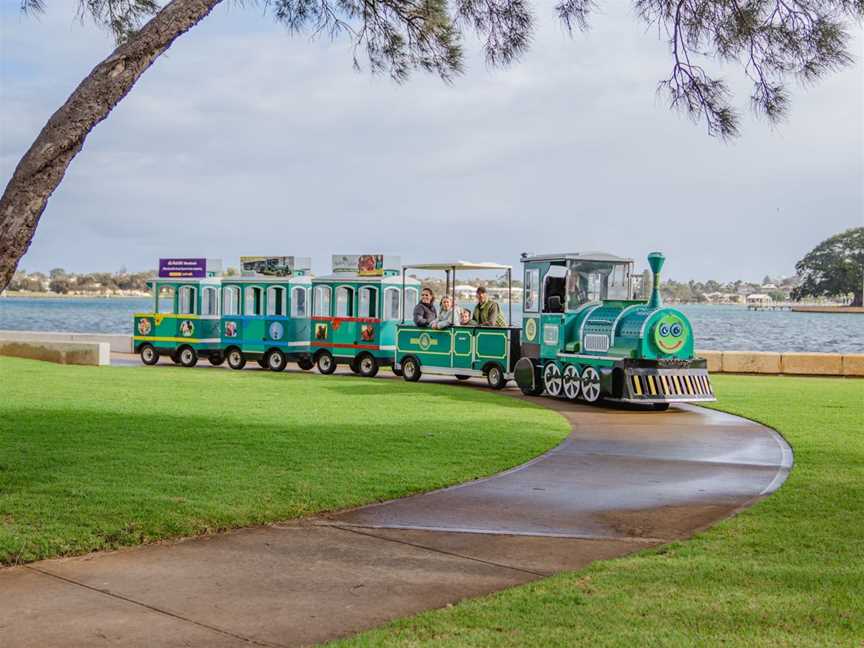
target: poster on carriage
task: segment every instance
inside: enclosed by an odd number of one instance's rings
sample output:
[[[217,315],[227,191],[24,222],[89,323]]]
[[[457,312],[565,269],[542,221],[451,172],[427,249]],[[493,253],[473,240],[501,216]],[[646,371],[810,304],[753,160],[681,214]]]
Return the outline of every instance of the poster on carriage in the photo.
[[[165,278],[181,279],[194,278],[204,278],[208,276],[214,276],[222,271],[222,264],[220,259],[191,258],[159,258],[158,278]]]
[[[288,277],[300,271],[309,271],[311,267],[311,259],[307,257],[281,256],[240,256],[241,274],[245,276],[280,277]]]
[[[360,276],[383,276],[386,269],[399,269],[399,261],[398,257],[386,256],[382,254],[364,254],[362,255],[332,255],[332,271],[335,273],[355,273]]]

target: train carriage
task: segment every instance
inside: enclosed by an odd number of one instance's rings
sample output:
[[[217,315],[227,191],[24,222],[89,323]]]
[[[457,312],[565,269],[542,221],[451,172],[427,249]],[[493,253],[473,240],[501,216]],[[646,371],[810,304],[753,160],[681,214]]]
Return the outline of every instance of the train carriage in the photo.
[[[512,328],[509,321],[507,327],[463,326],[456,322],[443,329],[422,328],[413,325],[410,319],[410,310],[405,306],[405,321],[397,326],[395,368],[408,381],[417,381],[423,373],[435,375],[450,375],[462,379],[473,377],[485,377],[491,387],[501,390],[513,377],[514,366],[520,355],[519,328]],[[446,272],[447,291],[453,293],[451,297],[455,303],[456,273],[464,271],[506,271],[508,288],[511,284],[511,267],[492,263],[475,263],[459,261],[446,263],[415,264],[403,267],[403,276],[411,269]],[[512,303],[508,311],[508,321],[512,312]]]
[[[647,257],[653,273],[653,288],[649,301],[635,299],[632,276],[633,260],[602,253],[523,256],[524,276],[523,320],[521,338],[521,357],[514,370],[516,382],[525,394],[541,394],[593,402],[601,398],[650,404],[657,409],[666,409],[671,402],[694,402],[715,400],[705,360],[694,356],[694,335],[689,321],[681,311],[662,306],[659,290],[659,275],[665,259],[661,253],[653,253]]]
[[[380,367],[393,365],[396,323],[402,318],[402,308],[412,309],[419,298],[419,281],[401,276],[399,258],[377,254],[361,255],[333,255],[332,274],[312,279],[312,305],[310,351],[321,374],[333,374],[338,364],[347,364],[355,373],[367,377],[376,375]]]
[[[211,259],[185,258],[181,259],[160,259],[158,278],[147,282],[153,294],[153,311],[148,313],[137,313],[133,315],[133,347],[145,364],[155,365],[162,355],[167,355],[175,362],[188,367],[194,366],[200,357],[207,357],[214,366],[224,362],[220,341],[219,293],[220,289],[221,260]]]
[[[309,303],[311,283],[311,259],[302,257],[241,257],[241,277],[223,277],[221,289],[222,315],[220,336],[224,355],[231,369],[242,369],[248,360],[254,360],[263,368],[280,371],[285,369],[289,361],[296,361],[302,369],[311,369],[313,365],[309,342],[310,334]]]

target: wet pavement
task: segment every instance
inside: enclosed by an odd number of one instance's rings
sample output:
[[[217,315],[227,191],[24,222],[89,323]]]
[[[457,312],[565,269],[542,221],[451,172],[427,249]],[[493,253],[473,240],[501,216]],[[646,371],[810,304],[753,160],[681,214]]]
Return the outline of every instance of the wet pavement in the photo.
[[[672,539],[685,538],[779,488],[792,466],[791,450],[775,432],[754,422],[696,407],[680,406],[663,413],[581,405],[543,398],[532,400],[561,412],[571,423],[572,433],[564,443],[534,461],[496,476],[439,491],[294,523],[247,529],[206,537],[39,563],[0,570],[0,634],[2,646],[294,646],[321,642],[365,630],[393,619],[531,581],[559,571],[578,569],[595,560],[612,558]]]

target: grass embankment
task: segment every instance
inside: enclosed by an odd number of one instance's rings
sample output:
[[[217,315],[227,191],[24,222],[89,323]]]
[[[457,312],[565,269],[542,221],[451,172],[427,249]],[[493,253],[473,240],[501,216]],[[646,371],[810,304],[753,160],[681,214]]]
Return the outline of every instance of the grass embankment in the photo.
[[[0,562],[7,564],[275,521],[401,496],[483,476],[519,464],[557,444],[570,430],[565,420],[554,412],[491,393],[432,384],[407,385],[403,382],[250,371],[72,367],[0,357]]]
[[[630,648],[634,646],[789,646],[864,646],[864,380],[717,376],[713,379],[720,399],[718,408],[762,422],[780,431],[795,449],[795,466],[783,488],[766,500],[688,541],[675,543],[620,559],[595,564],[582,571],[562,575],[394,623],[345,642],[352,646],[609,646]]]

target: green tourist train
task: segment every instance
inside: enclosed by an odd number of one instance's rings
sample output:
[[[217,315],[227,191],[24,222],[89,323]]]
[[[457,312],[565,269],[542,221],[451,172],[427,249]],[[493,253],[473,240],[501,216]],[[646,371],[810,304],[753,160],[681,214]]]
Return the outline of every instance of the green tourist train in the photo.
[[[602,399],[650,405],[665,410],[671,403],[715,400],[705,360],[695,356],[693,328],[681,311],[663,306],[659,292],[659,277],[665,258],[658,252],[647,256],[654,280],[649,299],[639,299],[633,260],[602,253],[522,255],[521,325],[512,325],[513,304],[505,311],[479,294],[480,305],[458,322],[459,307],[454,306],[450,318],[429,325],[412,317],[421,300],[421,283],[407,273],[412,270],[445,272],[445,294],[457,305],[457,273],[472,271],[505,272],[510,300],[513,294],[510,267],[493,263],[445,262],[401,266],[398,258],[379,254],[333,255],[330,275],[312,277],[309,259],[297,257],[241,257],[241,275],[223,277],[218,259],[160,259],[159,276],[150,283],[154,298],[153,312],[134,314],[134,348],[145,364],[156,364],[163,354],[182,366],[194,366],[200,358],[241,370],[250,359],[263,368],[281,372],[292,361],[302,369],[332,374],[340,364],[365,377],[375,376],[383,365],[410,382],[429,375],[485,379],[489,386],[499,390],[513,380],[525,394],[595,402]]]

